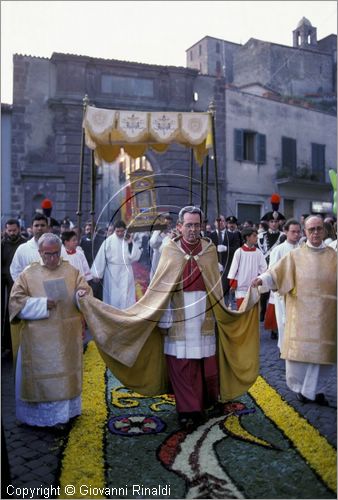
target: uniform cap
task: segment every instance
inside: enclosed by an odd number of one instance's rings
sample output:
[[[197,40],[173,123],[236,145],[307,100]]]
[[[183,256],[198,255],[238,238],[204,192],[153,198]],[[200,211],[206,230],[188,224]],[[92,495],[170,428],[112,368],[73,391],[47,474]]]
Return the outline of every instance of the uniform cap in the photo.
[[[275,220],[279,221],[281,220],[285,220],[285,218],[283,214],[277,211],[271,211],[264,214],[264,215],[261,219],[262,221],[266,221],[268,222],[271,220]]]
[[[237,225],[238,221],[237,218],[234,216],[229,216],[226,218],[226,222],[236,223]]]

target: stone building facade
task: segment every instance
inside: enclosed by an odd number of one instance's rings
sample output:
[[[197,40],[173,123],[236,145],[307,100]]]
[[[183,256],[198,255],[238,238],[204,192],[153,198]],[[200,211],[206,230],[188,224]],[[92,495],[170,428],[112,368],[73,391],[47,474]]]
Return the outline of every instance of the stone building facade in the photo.
[[[12,129],[11,124],[12,106],[7,104],[1,104],[1,173],[2,171],[1,180],[1,215],[3,223],[8,219],[12,217],[11,206],[11,192],[12,188],[11,171],[11,141]]]
[[[233,84],[238,87],[256,82],[284,95],[304,97],[314,94],[336,94],[337,44],[337,35],[329,35],[321,40],[317,40],[317,32],[308,19],[303,17],[293,32],[293,43],[292,47],[250,38],[244,45],[237,44],[207,36],[200,40],[186,51],[186,61],[187,67],[197,69],[202,74],[207,74],[217,76],[223,76],[228,84]]]
[[[66,215],[76,220],[84,95],[88,95],[91,104],[101,108],[159,111],[207,111],[212,100],[216,108],[216,148],[221,212],[247,218],[250,211],[255,222],[270,207],[268,199],[272,192],[281,192],[283,199],[282,210],[297,217],[311,210],[311,201],[330,202],[331,194],[327,172],[330,167],[335,169],[336,145],[335,83],[334,76],[335,58],[332,41],[337,37],[331,35],[311,48],[281,46],[253,39],[242,45],[206,37],[187,51],[187,68],[162,66],[57,53],[48,58],[15,55],[12,118],[12,164],[11,211],[14,216],[21,212],[27,223],[45,196],[53,201],[53,217],[59,219]],[[150,151],[146,155],[158,183],[157,200],[160,209],[172,209],[190,202],[190,150],[174,144],[163,155]],[[102,209],[120,188],[124,180],[115,173],[108,176],[109,168],[119,169],[119,165],[98,168],[95,212],[106,224],[115,208],[113,202],[103,214]],[[90,151],[85,147],[82,220],[88,219],[90,212]],[[209,220],[216,216],[214,162],[211,158],[209,166]],[[193,165],[192,201],[197,204],[201,202],[200,177],[201,169]],[[314,44],[316,34],[304,38]],[[295,40],[300,43],[301,35],[297,34]],[[323,104],[324,95],[327,99],[326,108]],[[222,53],[223,62],[217,58]]]
[[[336,148],[336,115],[301,106],[297,104],[291,104],[230,88],[225,91],[226,122],[225,127],[225,164],[227,197],[225,211],[236,214],[242,221],[246,219],[257,220],[260,214],[270,210],[269,193],[278,192],[282,199],[281,209],[287,217],[296,216],[314,211],[312,202],[332,201],[332,191],[328,174],[329,167],[335,168]]]
[[[12,203],[13,213],[23,211],[28,221],[45,196],[53,201],[53,216],[58,219],[68,215],[73,221],[77,210],[78,189],[84,95],[88,94],[90,103],[98,107],[118,109],[185,111],[199,111],[200,104],[193,101],[193,92],[199,92],[206,104],[214,98],[217,85],[215,78],[199,77],[194,69],[159,66],[54,53],[50,59],[14,55],[14,94],[12,118],[13,135],[12,148],[12,174],[13,178]],[[158,193],[158,205],[182,204],[186,202],[189,185],[190,151],[178,145],[170,148],[167,153],[161,155],[149,152],[148,157],[155,175],[160,175],[162,188]],[[85,147],[84,166],[83,218],[88,219],[90,210],[90,151]],[[182,175],[180,189],[174,189],[177,171]],[[115,184],[104,188],[111,190],[111,195],[120,188]],[[99,196],[96,205],[96,213],[100,212],[102,201]],[[97,194],[103,193],[99,172]]]

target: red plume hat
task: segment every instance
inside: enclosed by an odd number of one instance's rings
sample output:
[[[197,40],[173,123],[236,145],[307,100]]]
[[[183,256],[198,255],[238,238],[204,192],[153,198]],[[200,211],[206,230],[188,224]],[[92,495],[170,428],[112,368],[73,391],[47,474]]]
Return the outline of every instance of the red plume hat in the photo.
[[[281,199],[280,195],[277,193],[273,193],[270,198],[271,208],[272,206],[272,211],[266,213],[261,219],[261,220],[265,221],[276,220],[280,221],[281,220],[285,220],[285,216],[282,213],[278,211]]]
[[[41,204],[41,208],[44,209],[51,209],[53,205],[51,200],[47,198],[43,199],[45,200],[42,200]]]
[[[43,213],[46,217],[50,217],[51,216],[52,208],[53,205],[51,200],[47,198],[45,198],[41,203],[41,207],[43,211]]]

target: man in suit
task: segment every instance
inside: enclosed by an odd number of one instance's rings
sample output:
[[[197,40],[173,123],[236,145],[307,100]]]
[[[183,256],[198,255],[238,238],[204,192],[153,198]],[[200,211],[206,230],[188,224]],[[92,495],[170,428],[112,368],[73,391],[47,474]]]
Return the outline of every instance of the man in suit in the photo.
[[[6,221],[3,237],[1,241],[1,349],[5,356],[12,353],[12,347],[10,327],[8,311],[8,304],[10,293],[13,285],[13,281],[9,269],[17,248],[27,241],[21,234],[21,229],[18,219],[11,218]]]
[[[202,237],[206,237],[211,238],[212,229],[211,225],[208,221],[208,219],[205,219],[202,224],[201,228],[201,235]]]
[[[226,303],[229,302],[229,292],[230,288],[229,281],[227,277],[229,272],[234,254],[237,249],[241,247],[242,243],[241,235],[237,228],[238,222],[237,218],[233,216],[224,217],[224,215],[220,215],[218,219],[215,220],[215,224],[216,230],[211,233],[210,237],[217,248],[219,261],[222,267],[222,285]]]

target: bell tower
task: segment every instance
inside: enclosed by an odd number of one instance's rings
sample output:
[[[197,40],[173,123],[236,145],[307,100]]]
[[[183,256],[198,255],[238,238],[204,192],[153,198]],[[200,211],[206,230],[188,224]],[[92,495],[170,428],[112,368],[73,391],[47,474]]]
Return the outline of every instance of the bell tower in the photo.
[[[317,28],[313,27],[311,23],[307,18],[303,17],[299,22],[296,29],[293,32],[293,47],[300,48],[317,48]]]

